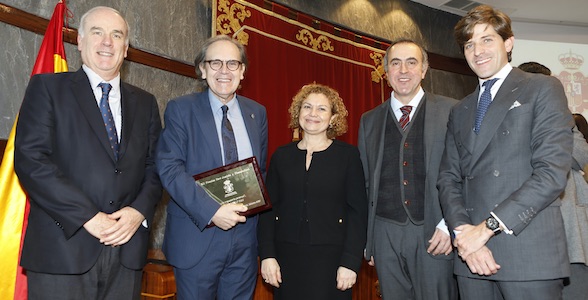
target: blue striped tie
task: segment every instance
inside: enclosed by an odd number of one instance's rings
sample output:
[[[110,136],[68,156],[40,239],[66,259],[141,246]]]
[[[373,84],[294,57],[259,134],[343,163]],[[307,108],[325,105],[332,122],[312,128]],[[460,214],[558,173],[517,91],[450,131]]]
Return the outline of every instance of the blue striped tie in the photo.
[[[119,148],[118,138],[113,116],[109,106],[108,97],[110,91],[112,87],[109,83],[100,83],[99,85],[102,90],[102,96],[100,102],[100,109],[101,113],[108,136],[110,144],[114,154],[115,160],[118,160]]]

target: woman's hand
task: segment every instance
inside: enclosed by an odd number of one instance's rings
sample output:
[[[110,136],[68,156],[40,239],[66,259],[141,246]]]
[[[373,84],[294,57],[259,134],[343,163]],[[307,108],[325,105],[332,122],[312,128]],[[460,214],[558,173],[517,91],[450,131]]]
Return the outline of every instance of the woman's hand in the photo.
[[[261,271],[262,277],[265,282],[279,289],[281,282],[282,284],[282,279],[280,270],[280,266],[275,258],[266,258],[261,261]]]
[[[344,291],[348,289],[351,289],[354,284],[356,283],[357,275],[355,272],[349,269],[342,266],[340,266],[337,271],[337,289]]]

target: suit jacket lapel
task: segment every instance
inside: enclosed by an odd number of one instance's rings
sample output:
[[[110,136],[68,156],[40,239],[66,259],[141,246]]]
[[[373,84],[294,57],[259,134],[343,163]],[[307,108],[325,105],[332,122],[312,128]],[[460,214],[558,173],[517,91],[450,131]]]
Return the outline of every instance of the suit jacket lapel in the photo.
[[[463,145],[471,154],[474,150],[477,136],[473,130],[475,118],[477,107],[477,96],[479,92],[479,86],[475,92],[467,96],[461,101],[464,103],[461,109],[466,111],[462,113],[465,116],[463,120],[463,124],[458,124],[462,126],[460,132],[461,140],[463,141]]]
[[[434,141],[434,137],[438,136],[443,134],[443,126],[447,127],[447,124],[439,124],[442,123],[437,121],[441,120],[433,115],[439,112],[438,105],[438,101],[426,93],[420,103],[421,106],[425,105],[424,137],[425,157],[425,165],[427,170],[432,156],[433,146],[435,145]]]
[[[115,160],[114,154],[111,148],[105,128],[104,122],[102,118],[93,92],[88,79],[84,71],[80,68],[72,79],[72,89],[73,93],[82,113],[88,121],[90,127],[100,141],[100,142],[113,161]]]
[[[122,115],[120,144],[119,155],[119,161],[123,157],[126,151],[131,134],[138,103],[138,99],[134,97],[134,93],[121,81],[121,103]]]
[[[252,147],[253,155],[260,158],[261,150],[257,145],[261,145],[261,141],[259,139],[260,135],[259,131],[260,129],[255,120],[256,117],[254,111],[247,101],[239,101],[239,105],[249,138]],[[236,97],[239,99],[239,96]]]
[[[491,141],[493,137],[504,120],[510,108],[519,97],[521,91],[518,87],[522,78],[511,72],[504,81],[489,107],[484,119],[479,133],[476,139],[476,144],[472,158],[474,162],[480,157]]]
[[[223,160],[216,126],[211,106],[209,101],[207,92],[197,94],[197,100],[193,102],[192,113],[200,125],[202,132],[205,142],[210,148],[215,161],[215,165],[222,165]]]
[[[378,151],[374,151],[375,159],[373,174],[374,181],[372,183],[376,192],[379,187],[379,182],[384,151],[385,133],[386,129],[387,119],[390,114],[391,108],[391,98],[390,98],[379,106],[377,111],[378,115],[373,121],[373,130],[372,134],[377,139],[367,139],[373,141],[373,144],[368,144],[367,147],[369,148],[373,147]]]

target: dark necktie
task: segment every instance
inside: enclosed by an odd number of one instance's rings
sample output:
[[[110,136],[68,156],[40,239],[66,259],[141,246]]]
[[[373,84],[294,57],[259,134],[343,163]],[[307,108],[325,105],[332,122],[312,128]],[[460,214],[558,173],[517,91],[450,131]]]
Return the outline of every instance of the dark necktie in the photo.
[[[112,87],[109,83],[100,83],[99,85],[102,90],[102,96],[100,102],[100,109],[101,113],[108,136],[110,144],[114,154],[116,160],[118,159],[119,147],[118,138],[113,116],[111,112],[108,100],[108,96],[110,91]]]
[[[223,116],[221,126],[221,130],[223,146],[224,151],[225,165],[238,161],[238,156],[237,147],[232,125],[228,119],[227,114],[228,108],[225,104],[222,107]]]
[[[400,125],[404,131],[410,120],[410,115],[412,108],[412,106],[402,106],[400,109],[402,113],[402,115],[399,121]]]
[[[498,79],[494,78],[495,79],[488,80],[483,83],[484,88],[485,87],[484,91],[481,96],[479,101],[475,119],[474,130],[475,133],[478,134],[481,126],[481,124],[487,111],[489,106],[492,102],[491,89],[493,85]]]

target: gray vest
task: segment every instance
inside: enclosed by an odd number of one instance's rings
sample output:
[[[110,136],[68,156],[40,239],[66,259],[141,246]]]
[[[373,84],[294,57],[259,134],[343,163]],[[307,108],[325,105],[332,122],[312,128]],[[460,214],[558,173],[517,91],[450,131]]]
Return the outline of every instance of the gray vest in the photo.
[[[417,225],[424,224],[424,203],[426,170],[425,165],[424,128],[426,103],[423,99],[405,131],[399,126],[390,107],[387,119],[380,181],[376,211],[376,215],[404,225],[408,220]]]

